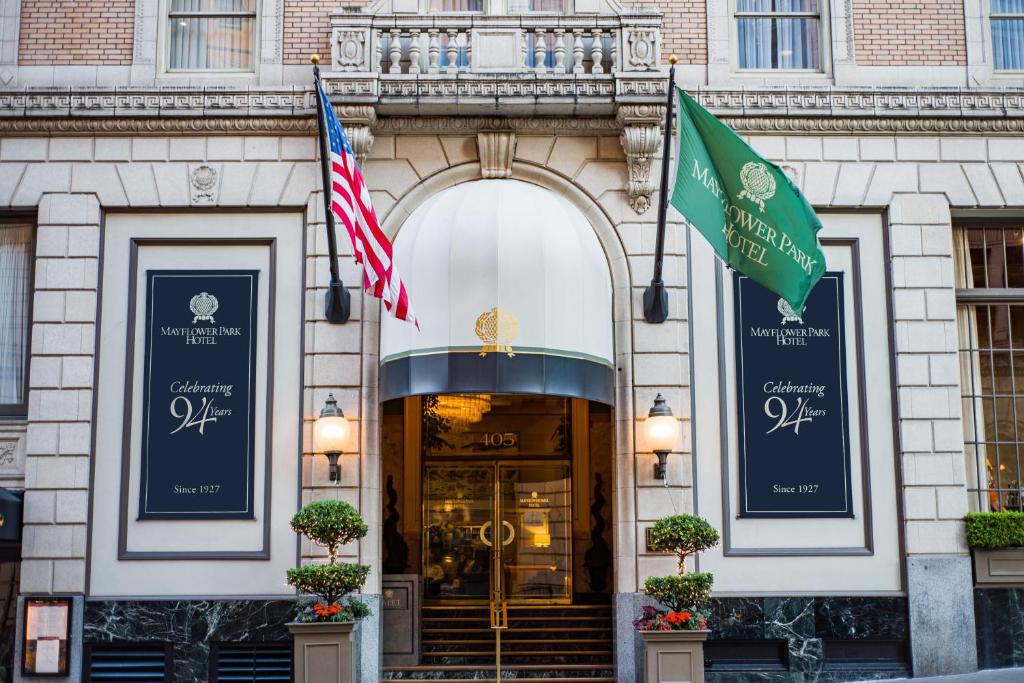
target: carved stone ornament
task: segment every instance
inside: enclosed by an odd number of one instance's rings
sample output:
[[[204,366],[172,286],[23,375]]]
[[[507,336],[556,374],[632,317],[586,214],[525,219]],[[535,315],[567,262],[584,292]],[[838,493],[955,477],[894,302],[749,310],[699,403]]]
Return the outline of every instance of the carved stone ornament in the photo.
[[[192,204],[216,204],[220,185],[220,174],[218,168],[206,164],[192,165],[189,172]]]
[[[0,441],[0,467],[9,467],[15,465],[16,457],[16,450],[17,442],[13,440]]]
[[[335,34],[336,53],[334,68],[341,71],[368,71],[367,54],[367,31],[358,29],[354,30],[336,29]]]
[[[652,163],[662,143],[662,129],[661,120],[664,115],[664,106],[630,105],[620,107],[616,119],[623,128],[619,138],[627,159],[628,181],[627,190],[631,207],[639,214],[643,214],[650,208],[652,195],[655,189],[651,176]]]
[[[626,34],[626,63],[629,70],[645,71],[655,67],[658,57],[658,49],[657,42],[659,33],[657,29],[651,28],[629,28]]]
[[[481,133],[477,134],[478,150],[482,178],[486,179],[503,178],[510,178],[512,174],[512,165],[515,153],[516,143],[516,134],[511,131]]]

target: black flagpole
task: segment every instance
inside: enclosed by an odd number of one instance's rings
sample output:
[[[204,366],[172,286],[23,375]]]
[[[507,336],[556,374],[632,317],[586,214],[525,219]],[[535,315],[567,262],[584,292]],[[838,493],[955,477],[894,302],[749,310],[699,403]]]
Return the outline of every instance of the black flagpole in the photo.
[[[318,65],[320,58],[315,54],[309,58],[313,65],[314,80],[316,91],[318,131],[325,215],[329,256],[330,282],[325,298],[325,315],[327,322],[334,324],[342,324],[348,321],[350,314],[350,294],[345,288],[339,274],[334,216],[331,207],[331,185],[329,166],[329,150],[326,131],[324,129],[325,118],[320,93],[321,88],[320,71]]]
[[[668,187],[670,156],[670,146],[672,135],[673,109],[676,95],[674,82],[677,57],[672,54],[669,58],[670,66],[661,173],[661,180],[658,212],[654,269],[651,284],[644,290],[643,301],[645,320],[650,323],[663,323],[668,317],[668,296],[662,279],[667,208],[668,204]]]

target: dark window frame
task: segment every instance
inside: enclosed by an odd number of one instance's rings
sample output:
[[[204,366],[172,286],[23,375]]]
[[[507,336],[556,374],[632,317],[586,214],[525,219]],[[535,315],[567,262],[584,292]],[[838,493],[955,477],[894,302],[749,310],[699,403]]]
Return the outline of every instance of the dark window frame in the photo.
[[[36,291],[35,283],[38,239],[38,226],[33,216],[29,214],[6,214],[0,216],[0,231],[9,226],[27,226],[31,229],[32,239],[30,260],[28,274],[29,284],[25,336],[24,383],[22,393],[23,399],[21,403],[13,404],[6,404],[0,403],[0,420],[14,418],[27,419],[29,394],[32,351],[32,331],[34,320],[34,298]]]

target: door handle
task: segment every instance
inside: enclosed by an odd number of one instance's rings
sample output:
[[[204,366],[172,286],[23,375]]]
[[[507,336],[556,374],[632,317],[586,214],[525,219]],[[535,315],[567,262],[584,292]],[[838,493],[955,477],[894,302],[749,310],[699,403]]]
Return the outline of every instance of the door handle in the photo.
[[[502,546],[508,546],[515,540],[515,529],[513,525],[506,520],[502,520],[502,526],[509,531],[508,537],[502,540]],[[493,545],[492,541],[488,540],[486,536],[486,531],[492,527],[492,521],[486,521],[480,528],[478,535],[482,543],[488,547],[492,547]]]

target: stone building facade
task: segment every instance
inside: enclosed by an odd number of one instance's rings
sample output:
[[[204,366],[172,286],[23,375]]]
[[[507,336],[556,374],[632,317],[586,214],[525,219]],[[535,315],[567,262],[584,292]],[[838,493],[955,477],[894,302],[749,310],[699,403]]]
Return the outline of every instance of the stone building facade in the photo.
[[[321,308],[329,274],[309,52],[324,55],[324,82],[360,160],[376,210],[401,255],[407,228],[454,196],[478,208],[487,183],[545,193],[561,213],[592,228],[612,305],[598,312],[609,343],[607,399],[577,388],[527,392],[572,403],[572,468],[586,450],[590,469],[572,471],[573,547],[563,619],[584,603],[595,610],[601,654],[595,661],[566,659],[557,677],[636,682],[643,674],[634,628],[644,578],[673,571],[674,558],[649,551],[645,535],[656,519],[679,511],[700,513],[723,532],[723,543],[696,562],[717,575],[708,672],[710,680],[836,681],[961,672],[980,667],[1020,665],[1022,585],[978,583],[962,530],[966,511],[1021,506],[1017,426],[1001,432],[1002,400],[1017,401],[1012,346],[981,329],[999,316],[1008,330],[1024,302],[1017,265],[1024,197],[1024,80],[1000,22],[1018,22],[1012,3],[924,1],[913,12],[870,0],[782,3],[677,0],[646,9],[582,0],[557,8],[492,0],[465,3],[250,1],[231,7],[248,40],[208,59],[235,59],[232,67],[174,66],[176,22],[195,21],[199,6],[151,0],[55,7],[33,0],[0,0],[0,231],[29,230],[30,251],[0,244],[28,264],[23,353],[14,340],[1,349],[24,374],[23,388],[0,415],[0,486],[24,496],[20,546],[0,567],[0,674],[22,680],[25,601],[47,596],[70,597],[69,678],[103,680],[104,666],[117,661],[179,681],[220,679],[220,663],[253,643],[279,654],[294,599],[283,569],[325,557],[321,549],[296,542],[286,522],[303,501],[336,497],[358,506],[371,531],[341,555],[372,567],[363,595],[375,613],[359,627],[361,682],[454,670],[437,656],[397,665],[383,631],[395,574],[431,582],[423,508],[430,453],[419,447],[421,395],[469,394],[464,383],[424,392],[385,389],[390,347],[417,355],[384,321],[378,300],[364,295],[343,233],[341,275],[352,296],[353,316],[343,325],[328,324]],[[644,321],[642,298],[653,269],[668,55],[672,53],[681,85],[791,177],[823,219],[822,243],[831,269],[843,275],[848,451],[853,513],[847,519],[745,518],[739,514],[735,280],[679,215],[669,211],[664,272],[671,313],[661,325]],[[257,405],[256,513],[251,521],[161,521],[137,519],[145,287],[140,272],[184,268],[245,268],[260,272]],[[312,439],[312,423],[332,393],[354,428],[334,482]],[[748,21],[805,21],[803,63],[787,69],[778,38],[742,57]],[[659,393],[683,426],[663,480],[642,425]],[[433,273],[417,269],[408,280],[421,321],[485,312],[415,295]],[[603,543],[609,554],[599,582],[582,557]],[[501,287],[527,290],[538,268],[515,271]],[[475,262],[453,242],[449,273]],[[473,219],[500,230],[500,215],[480,208]],[[404,544],[413,558],[394,571],[394,548]],[[562,229],[556,220],[537,215],[542,232]],[[477,656],[465,672],[494,667]],[[991,384],[965,360],[985,364]],[[502,383],[487,396],[516,393]]]

